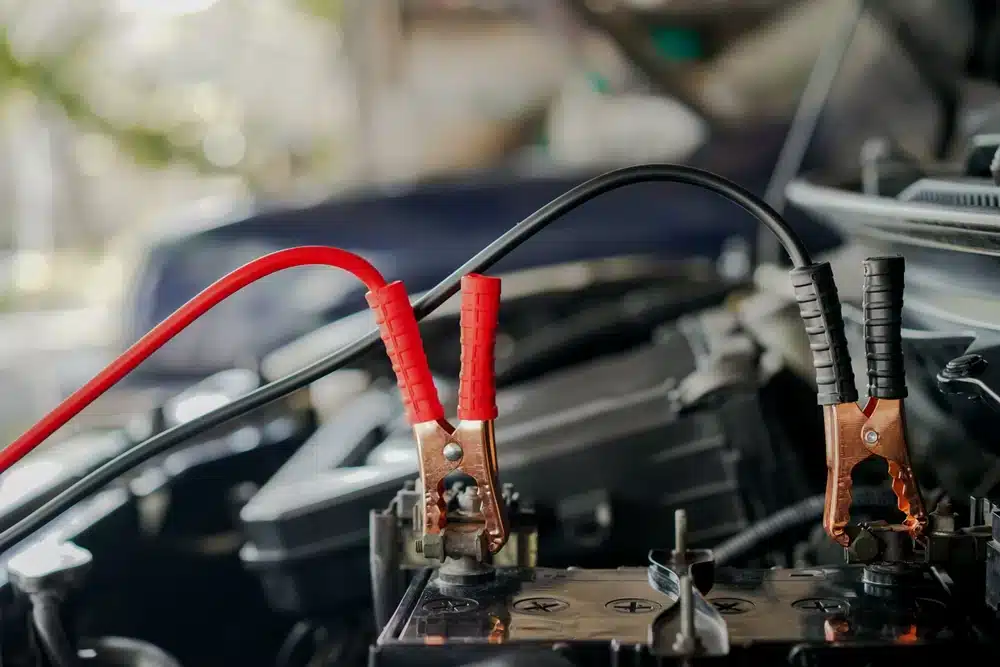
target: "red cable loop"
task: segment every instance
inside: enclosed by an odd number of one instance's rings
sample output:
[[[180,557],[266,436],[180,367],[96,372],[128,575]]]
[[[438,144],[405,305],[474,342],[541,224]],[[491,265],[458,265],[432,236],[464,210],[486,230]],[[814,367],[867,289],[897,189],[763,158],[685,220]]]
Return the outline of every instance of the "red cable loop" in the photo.
[[[6,471],[118,382],[161,347],[209,310],[236,292],[262,278],[288,268],[311,265],[326,265],[350,272],[365,284],[369,292],[380,291],[387,283],[376,268],[359,256],[341,249],[323,246],[306,246],[278,251],[252,261],[224,276],[182,306],[135,343],[91,380],[67,398],[56,408],[0,452],[0,472]]]

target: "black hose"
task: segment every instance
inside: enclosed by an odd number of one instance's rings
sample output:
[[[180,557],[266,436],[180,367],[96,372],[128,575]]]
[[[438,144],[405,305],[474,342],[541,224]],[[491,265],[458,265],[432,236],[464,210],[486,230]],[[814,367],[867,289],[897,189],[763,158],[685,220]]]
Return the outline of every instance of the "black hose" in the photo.
[[[62,620],[60,599],[56,596],[49,593],[37,593],[30,595],[31,614],[36,636],[43,651],[53,667],[76,667],[78,663],[77,653],[67,634]]]
[[[805,499],[753,524],[738,534],[725,541],[713,549],[716,564],[723,565],[747,555],[760,548],[766,543],[789,531],[814,523],[822,518],[825,505],[825,495],[818,495]],[[852,489],[853,506],[881,507],[891,505],[895,498],[891,491],[882,487],[862,486]]]
[[[300,662],[297,658],[306,655],[302,663],[308,663],[315,650],[313,643],[313,635],[317,629],[311,622],[301,621],[294,625],[280,647],[275,660],[275,667],[293,667]]]
[[[614,170],[585,182],[547,204],[514,226],[465,263],[414,303],[415,315],[419,321],[446,301],[459,290],[462,277],[469,273],[484,272],[547,226],[589,201],[603,194],[630,185],[645,182],[666,182],[693,185],[719,194],[743,208],[773,232],[796,268],[811,265],[810,256],[801,240],[782,217],[759,197],[725,178],[703,170],[682,165],[648,164]],[[372,331],[353,343],[302,369],[261,387],[242,397],[190,421],[170,428],[137,445],[104,464],[0,534],[0,553],[6,552],[70,508],[143,463],[191,439],[306,387],[373,350],[380,342],[379,331]]]

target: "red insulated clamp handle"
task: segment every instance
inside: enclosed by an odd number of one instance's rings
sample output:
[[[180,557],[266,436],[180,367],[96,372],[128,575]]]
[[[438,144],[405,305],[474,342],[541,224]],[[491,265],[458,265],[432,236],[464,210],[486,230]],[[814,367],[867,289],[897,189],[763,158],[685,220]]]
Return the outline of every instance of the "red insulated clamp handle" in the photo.
[[[461,365],[459,381],[458,419],[468,421],[487,421],[497,418],[495,378],[495,347],[500,303],[501,279],[475,274],[464,276],[461,285],[461,312],[460,317],[461,339]]]
[[[397,281],[376,290],[367,293],[366,298],[372,309],[401,392],[407,416],[411,424],[440,420],[444,418],[444,411],[435,388],[420,334],[418,324],[407,293],[402,282]]]

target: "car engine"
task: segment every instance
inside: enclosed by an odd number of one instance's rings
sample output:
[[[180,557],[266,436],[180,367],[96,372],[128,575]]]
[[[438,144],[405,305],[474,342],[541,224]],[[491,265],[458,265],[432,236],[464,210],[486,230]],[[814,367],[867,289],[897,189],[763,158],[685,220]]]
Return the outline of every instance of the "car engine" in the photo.
[[[754,195],[718,176],[685,166],[646,165],[609,172],[571,191],[518,225],[440,284],[411,301],[401,281],[387,283],[365,262],[334,248],[296,248],[257,259],[209,289],[137,345],[150,346],[238,286],[288,266],[310,263],[344,268],[366,281],[369,312],[339,320],[276,351],[255,371],[225,371],[190,387],[109,440],[99,461],[82,463],[57,483],[10,500],[0,540],[4,563],[0,613],[3,662],[10,665],[436,665],[798,665],[936,663],[959,651],[990,661],[1000,650],[1000,453],[993,438],[1000,399],[994,375],[997,318],[991,320],[1000,143],[995,133],[974,136],[964,168],[915,171],[914,165],[868,164],[864,175],[802,177],[789,186],[789,199],[849,239],[828,257],[816,261],[783,217]],[[679,182],[711,191],[739,204],[779,239],[793,267],[761,266],[753,281],[724,278],[711,263],[630,256],[484,275],[498,259],[565,212],[609,190],[641,181]],[[121,368],[116,367],[3,451],[5,469],[41,442]]]

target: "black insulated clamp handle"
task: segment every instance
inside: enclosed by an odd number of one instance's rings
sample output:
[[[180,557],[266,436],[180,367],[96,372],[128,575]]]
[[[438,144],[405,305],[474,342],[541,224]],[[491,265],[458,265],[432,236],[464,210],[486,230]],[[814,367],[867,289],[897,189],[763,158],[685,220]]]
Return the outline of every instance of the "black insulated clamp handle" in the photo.
[[[901,256],[868,258],[864,263],[863,307],[864,319],[864,330],[869,396],[881,399],[904,399],[907,395],[901,333],[905,262]]]
[[[848,348],[840,302],[831,266],[826,261],[790,270],[790,275],[800,313],[809,341],[816,373],[817,400],[820,405],[833,405],[858,401],[858,394]]]

